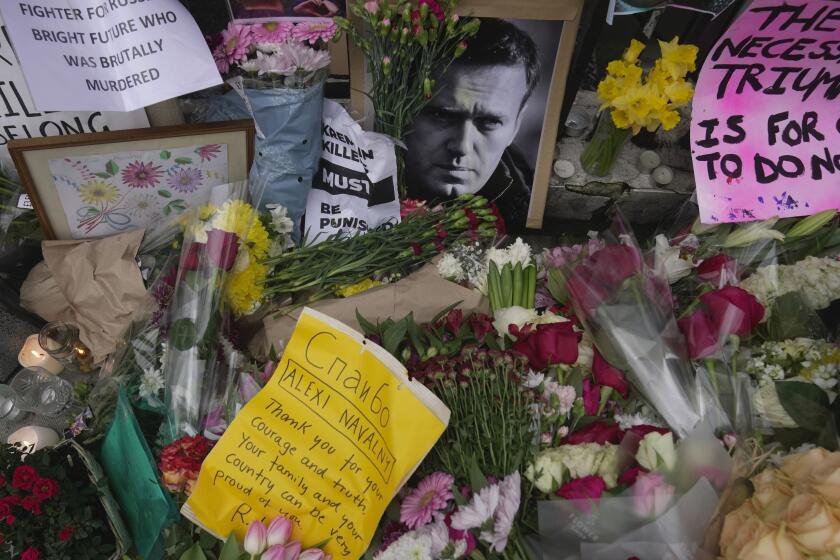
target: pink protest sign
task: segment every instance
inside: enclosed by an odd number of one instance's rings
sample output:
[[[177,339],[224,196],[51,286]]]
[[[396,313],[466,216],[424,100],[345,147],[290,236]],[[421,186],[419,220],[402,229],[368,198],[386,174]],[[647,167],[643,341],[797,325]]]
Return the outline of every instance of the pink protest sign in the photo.
[[[769,218],[810,215],[823,210],[840,207],[840,0],[805,0],[786,3],[782,0],[755,0],[714,47],[703,65],[694,97],[691,130],[691,143],[701,220],[705,223],[735,222]]]

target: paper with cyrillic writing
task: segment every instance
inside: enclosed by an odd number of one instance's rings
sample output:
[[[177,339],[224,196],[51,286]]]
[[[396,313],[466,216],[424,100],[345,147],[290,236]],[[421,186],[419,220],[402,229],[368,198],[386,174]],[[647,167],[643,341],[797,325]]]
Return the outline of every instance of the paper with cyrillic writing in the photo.
[[[181,511],[186,517],[221,539],[234,532],[241,541],[250,522],[257,518],[266,523],[280,514],[294,522],[293,538],[306,548],[330,539],[324,549],[335,558],[359,558],[368,547],[385,508],[444,431],[449,419],[449,411],[423,384],[408,379],[405,369],[393,356],[352,329],[314,310],[304,309],[280,363],[269,383],[243,407],[202,465],[196,488]]]
[[[37,110],[28,89],[15,53],[11,46],[5,26],[0,18],[0,161],[11,167],[11,160],[8,156],[7,143],[15,138],[21,139],[147,127],[148,121],[145,112],[141,110],[130,112],[69,112],[43,113]]]
[[[192,17],[178,0],[39,0],[35,1],[0,2],[0,11],[7,24],[9,35],[38,111],[129,111],[222,83],[221,77],[202,34]]]
[[[723,36],[708,55],[700,74],[693,103],[691,130],[691,144],[701,221],[708,224],[808,215],[840,206],[840,4],[835,0],[806,0],[789,3],[779,0],[755,0]]]

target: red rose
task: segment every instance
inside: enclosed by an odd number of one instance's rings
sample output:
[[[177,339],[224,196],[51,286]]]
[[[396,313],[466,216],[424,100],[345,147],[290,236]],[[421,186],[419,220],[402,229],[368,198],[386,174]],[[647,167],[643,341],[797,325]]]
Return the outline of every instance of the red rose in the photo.
[[[463,321],[463,311],[460,309],[453,309],[446,315],[445,320],[446,326],[453,335],[457,336],[461,328]]]
[[[71,538],[75,530],[73,526],[69,525],[63,528],[60,532],[58,537],[60,542],[65,542]]]
[[[44,500],[49,499],[58,494],[59,486],[55,480],[47,478],[41,478],[39,477],[32,486],[33,495],[40,500]]]
[[[722,253],[703,260],[697,268],[697,277],[701,280],[711,284],[715,287],[720,287],[728,283],[732,280],[737,280],[737,261],[728,255]]]
[[[711,321],[704,309],[697,309],[690,315],[678,320],[678,327],[686,339],[688,346],[690,358],[694,360],[701,359],[717,352],[720,348],[719,333]]]
[[[13,474],[12,487],[23,490],[30,490],[38,475],[36,470],[32,467],[27,465],[21,465],[16,468]]]
[[[595,273],[594,279],[607,287],[618,288],[626,279],[641,271],[642,256],[637,248],[626,244],[613,244],[605,247],[592,254],[586,261]]]
[[[494,328],[492,324],[492,318],[483,313],[475,313],[469,317],[469,323],[474,335],[479,342],[483,341],[487,334],[494,332]]]
[[[646,473],[648,471],[637,464],[633,464],[635,465],[627,469],[618,477],[617,481],[619,485],[626,486],[628,487],[633,485],[640,474]]]
[[[705,307],[710,317],[720,333],[724,335],[733,334],[740,336],[746,336],[760,323],[764,316],[764,308],[753,295],[741,288],[733,286],[726,287],[700,295],[700,301]]]
[[[20,556],[20,560],[39,560],[40,556],[38,549],[33,546],[28,547]]]
[[[557,490],[556,495],[568,500],[598,500],[606,488],[605,481],[600,476],[590,475],[581,478],[572,480],[562,486]],[[582,504],[584,511],[589,512],[590,504]]]
[[[511,349],[515,352],[524,355],[528,360],[530,367],[536,371],[544,370],[549,366],[563,363],[572,364],[578,359],[578,343],[580,335],[575,332],[570,322],[537,325],[536,329],[527,328],[514,332],[518,339]]]
[[[618,369],[609,364],[602,356],[599,351],[595,349],[592,369],[594,378],[598,384],[607,386],[615,389],[625,400],[629,395],[629,385],[623,373]]]
[[[40,506],[41,500],[34,496],[28,496],[23,498],[21,502],[21,506],[26,510],[35,515],[39,515],[42,513]]]
[[[589,378],[585,378],[582,383],[582,397],[584,405],[584,410],[587,416],[595,416],[598,412],[600,406],[601,394],[600,386],[592,382]]]
[[[205,246],[203,243],[191,242],[187,249],[187,252],[183,259],[181,266],[185,271],[193,271],[199,268],[201,254]]]
[[[624,436],[618,424],[607,424],[603,422],[594,422],[582,428],[575,431],[564,438],[563,443],[568,444],[593,443],[603,444],[608,443],[618,444]]]
[[[207,232],[207,254],[210,262],[220,269],[227,271],[233,267],[238,253],[238,237],[233,233],[223,231],[218,229],[214,229]]]

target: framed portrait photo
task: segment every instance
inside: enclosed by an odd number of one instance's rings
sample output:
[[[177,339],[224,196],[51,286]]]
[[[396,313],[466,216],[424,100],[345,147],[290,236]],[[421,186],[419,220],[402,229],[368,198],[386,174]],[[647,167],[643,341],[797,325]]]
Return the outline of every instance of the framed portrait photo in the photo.
[[[430,201],[440,201],[465,193],[480,194],[497,203],[510,231],[541,227],[547,197],[565,87],[583,7],[583,0],[460,0],[457,12],[464,17],[476,17],[482,21],[478,34],[469,41],[466,52],[437,77],[433,96],[412,122],[403,140],[406,146],[406,186],[409,197]],[[372,111],[362,92],[367,91],[363,56],[356,48],[351,53],[351,105],[355,113],[369,117]]]
[[[100,237],[148,226],[181,214],[190,208],[205,204],[209,191],[216,186],[247,179],[254,152],[255,126],[251,119],[216,123],[114,131],[11,141],[9,151],[47,238],[64,240]]]
[[[239,22],[257,22],[281,19],[288,20],[298,20],[310,18],[331,18],[337,16],[345,17],[347,13],[346,6],[346,0],[226,0],[232,20]]]

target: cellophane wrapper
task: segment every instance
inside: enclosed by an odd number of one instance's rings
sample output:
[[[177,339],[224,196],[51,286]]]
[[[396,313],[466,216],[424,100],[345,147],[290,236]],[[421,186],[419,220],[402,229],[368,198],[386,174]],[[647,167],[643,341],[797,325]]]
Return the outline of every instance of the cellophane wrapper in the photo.
[[[235,368],[228,363],[225,348],[229,344],[227,335],[232,317],[224,300],[225,286],[238,254],[239,239],[235,234],[221,230],[212,220],[202,216],[213,209],[222,210],[228,202],[237,201],[248,202],[248,182],[241,182],[215,187],[208,198],[208,207],[195,213],[192,220],[186,223],[178,273],[168,317],[167,350],[163,371],[165,378],[165,402],[166,416],[161,429],[164,441],[168,443],[180,437],[203,433],[207,417],[224,394],[229,376],[233,375]]]
[[[539,531],[544,560],[626,560],[631,557],[681,560],[715,558],[702,548],[708,527],[717,512],[719,499],[726,487],[731,471],[731,461],[729,455],[718,440],[707,429],[697,429],[679,443],[676,467],[666,474],[667,483],[675,489],[672,499],[657,506],[658,511],[641,514],[639,509],[645,509],[631,487],[618,496],[603,497],[597,500],[552,500],[538,502]]]

